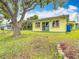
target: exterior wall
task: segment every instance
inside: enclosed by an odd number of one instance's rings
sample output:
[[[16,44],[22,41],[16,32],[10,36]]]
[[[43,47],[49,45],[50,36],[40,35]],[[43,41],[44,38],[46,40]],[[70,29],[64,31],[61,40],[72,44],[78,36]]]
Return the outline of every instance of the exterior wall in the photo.
[[[66,29],[68,21],[67,22],[68,18],[67,20],[68,16],[66,19],[66,16],[62,16],[62,17],[49,18],[47,18],[43,20],[36,20],[32,22],[32,28],[33,26],[32,30],[35,31],[42,31],[42,22],[49,22],[49,32],[66,32]],[[56,20],[59,20],[59,27],[52,27],[52,22]],[[35,27],[35,23],[37,22],[40,22],[40,27],[38,28]]]
[[[42,31],[42,22],[40,22],[40,27],[38,28],[35,27],[35,23],[37,22],[32,22],[32,30],[35,31]]]
[[[52,27],[52,24],[53,20],[49,22],[49,31],[54,32],[66,32],[66,30],[67,20],[63,18],[64,19],[60,19],[59,22],[59,27]]]

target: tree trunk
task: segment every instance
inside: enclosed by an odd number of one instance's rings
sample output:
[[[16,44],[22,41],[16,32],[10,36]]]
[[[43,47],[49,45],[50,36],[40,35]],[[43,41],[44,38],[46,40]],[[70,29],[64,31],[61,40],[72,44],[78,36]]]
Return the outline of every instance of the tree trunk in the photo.
[[[21,36],[20,28],[18,24],[17,24],[13,26],[13,35],[14,37],[18,37]]]
[[[20,37],[21,35],[21,34],[20,30],[21,26],[17,21],[18,20],[14,19],[12,20],[12,24],[13,36],[16,37]]]

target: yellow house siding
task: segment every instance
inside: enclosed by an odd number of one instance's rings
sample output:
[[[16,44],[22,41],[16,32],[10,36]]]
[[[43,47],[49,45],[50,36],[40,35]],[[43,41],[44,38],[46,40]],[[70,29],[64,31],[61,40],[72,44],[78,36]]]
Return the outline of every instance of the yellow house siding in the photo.
[[[59,19],[59,27],[55,28],[57,27],[52,27],[52,24],[53,20],[49,22],[49,31],[54,32],[66,32],[66,28],[67,20],[62,18],[63,19]]]
[[[40,27],[38,28],[35,27],[35,23],[37,22],[32,22],[32,30],[35,31],[42,31],[42,22],[40,22]]]
[[[42,31],[42,23],[45,22],[49,22],[49,32],[66,32],[66,27],[68,22],[67,21],[68,16],[58,16],[60,17],[55,17],[42,19],[34,20],[32,22],[32,28],[33,26],[32,30],[35,31]],[[57,20],[58,20],[59,20],[59,27],[52,27],[52,22]],[[36,22],[40,22],[40,27],[39,28],[34,26],[36,25],[35,24]]]

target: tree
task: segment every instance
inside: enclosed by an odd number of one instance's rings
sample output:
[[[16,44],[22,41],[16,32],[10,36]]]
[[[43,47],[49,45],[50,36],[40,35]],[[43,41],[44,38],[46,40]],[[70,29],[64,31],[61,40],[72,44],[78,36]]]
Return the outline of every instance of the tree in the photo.
[[[35,8],[36,5],[40,5],[42,7],[45,5],[51,3],[49,2],[53,2],[53,4],[55,8],[54,9],[56,8],[56,1],[58,0],[0,0],[0,14],[1,12],[2,16],[3,14],[6,19],[11,19],[11,23],[13,31],[13,35],[16,37],[20,36],[21,35],[20,31],[21,25],[22,27],[23,20],[25,16],[26,12],[27,12]],[[59,0],[59,6],[62,6],[66,0]],[[18,17],[21,16],[19,20],[18,22]]]
[[[37,15],[33,15],[35,16],[32,16],[28,18],[27,19],[27,20],[23,22],[22,26],[22,30],[27,30],[25,29],[32,30],[32,21],[34,20],[38,20],[38,16]]]
[[[0,17],[0,27],[3,21],[3,17]]]
[[[23,23],[21,29],[24,30],[32,30],[32,22],[28,20],[27,21],[23,21],[25,22]]]
[[[33,16],[26,20],[35,20],[39,18],[37,17],[39,16],[35,15]]]
[[[0,30],[2,30],[3,32],[1,33],[4,33],[4,28],[2,25],[2,23],[4,20],[4,19],[1,15],[0,17]]]
[[[2,20],[0,20],[0,25],[1,27]]]
[[[39,18],[37,17],[39,16],[35,15],[33,16],[32,16],[28,18],[27,17],[27,21],[35,20]]]

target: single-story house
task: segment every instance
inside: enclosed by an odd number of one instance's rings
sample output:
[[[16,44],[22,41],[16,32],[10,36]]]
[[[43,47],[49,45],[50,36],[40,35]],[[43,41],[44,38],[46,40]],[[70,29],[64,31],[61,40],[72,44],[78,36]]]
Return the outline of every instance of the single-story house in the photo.
[[[71,30],[71,26],[72,25],[68,24],[69,20],[69,15],[63,15],[61,16],[53,17],[40,19],[34,20],[32,22],[32,31],[43,31],[56,32],[70,32]]]
[[[11,25],[9,24],[2,24],[4,25],[0,25],[0,29],[3,30],[11,30]]]

